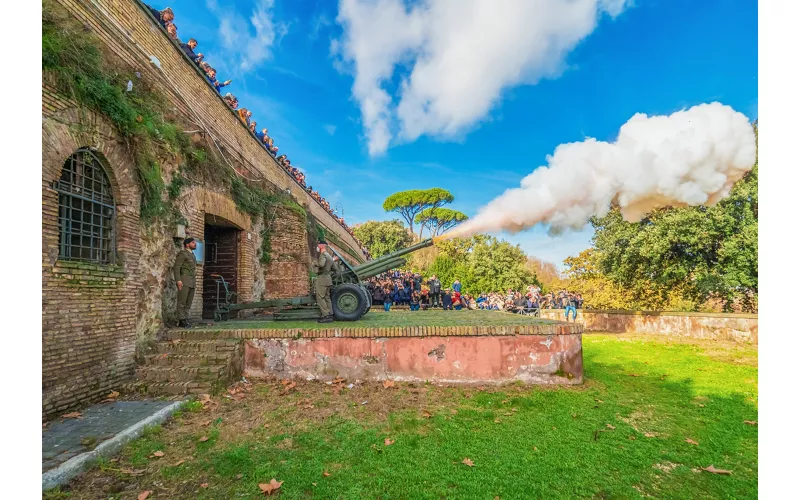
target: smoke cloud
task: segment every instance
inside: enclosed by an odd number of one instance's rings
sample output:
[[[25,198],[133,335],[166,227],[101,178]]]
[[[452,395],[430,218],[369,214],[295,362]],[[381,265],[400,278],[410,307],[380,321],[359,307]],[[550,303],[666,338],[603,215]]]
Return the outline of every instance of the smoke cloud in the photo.
[[[515,233],[541,223],[549,225],[552,233],[583,228],[592,215],[605,216],[613,203],[619,205],[624,219],[630,222],[637,222],[654,209],[667,206],[712,206],[728,195],[735,182],[742,178],[754,165],[756,154],[755,134],[747,117],[728,106],[716,102],[700,105],[665,116],[648,116],[638,113],[621,127],[616,142],[610,143],[589,138],[584,141],[559,145],[547,160],[547,165],[539,167],[522,179],[520,187],[508,190],[481,209],[475,217],[445,234],[446,238],[471,236],[478,233],[503,230]]]

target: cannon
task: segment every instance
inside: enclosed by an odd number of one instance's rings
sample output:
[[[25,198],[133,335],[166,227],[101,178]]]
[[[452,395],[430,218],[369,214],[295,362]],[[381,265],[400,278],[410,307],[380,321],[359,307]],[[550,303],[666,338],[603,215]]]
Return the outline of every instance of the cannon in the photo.
[[[331,295],[334,317],[339,321],[356,321],[369,311],[372,299],[366,285],[363,281],[404,264],[405,260],[404,256],[416,251],[433,245],[433,239],[426,239],[416,244],[356,266],[349,265],[334,248],[329,246],[329,250],[338,257],[339,263],[338,268],[331,271],[333,284]],[[228,284],[222,276],[215,275],[218,291],[214,319],[218,321],[224,321],[228,319],[231,312],[249,309],[257,309],[278,308],[273,314],[273,320],[289,320],[316,319],[322,316],[312,292],[306,296],[241,303],[235,303],[235,294],[229,293]],[[220,287],[224,289],[224,293],[220,293]]]

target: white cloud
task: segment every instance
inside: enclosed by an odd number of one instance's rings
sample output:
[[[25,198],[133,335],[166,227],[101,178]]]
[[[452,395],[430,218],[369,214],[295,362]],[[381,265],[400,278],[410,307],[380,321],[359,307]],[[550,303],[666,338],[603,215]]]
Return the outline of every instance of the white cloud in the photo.
[[[335,134],[337,127],[334,125],[330,124],[326,124],[323,128],[328,134],[332,136]]]
[[[462,134],[486,116],[498,101],[504,89],[521,84],[534,84],[543,78],[555,78],[562,72],[567,54],[595,29],[601,15],[618,16],[631,0],[505,0],[499,3],[480,0],[426,0],[408,9],[402,0],[340,0],[338,22],[343,26],[343,36],[331,44],[337,68],[344,68],[354,74],[352,93],[359,104],[371,156],[384,152],[392,141],[414,141],[423,134],[449,139]]]
[[[244,74],[257,68],[264,62],[272,58],[272,47],[289,31],[286,23],[275,22],[272,11],[274,0],[260,0],[256,2],[248,19],[231,8],[221,8],[215,0],[207,0],[206,4],[208,9],[219,18],[219,32],[220,40],[225,51],[224,56],[227,60],[226,66],[239,73]]]

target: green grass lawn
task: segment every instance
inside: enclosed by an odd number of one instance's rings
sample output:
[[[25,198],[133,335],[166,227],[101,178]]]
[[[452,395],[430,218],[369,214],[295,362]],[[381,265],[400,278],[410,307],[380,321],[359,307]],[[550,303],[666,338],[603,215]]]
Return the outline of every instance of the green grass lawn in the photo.
[[[494,311],[474,310],[449,311],[439,310],[417,311],[400,310],[387,313],[382,310],[378,311],[373,310],[357,321],[344,321],[320,324],[313,320],[290,321],[244,320],[232,320],[225,322],[220,322],[204,328],[237,329],[252,329],[256,328],[285,329],[301,328],[305,329],[348,328],[423,326],[466,326],[552,324],[558,321],[536,318],[531,316]]]
[[[327,384],[300,381],[287,394],[280,382],[256,383],[241,401],[215,397],[218,407],[201,409],[199,403],[127,447],[116,462],[106,462],[75,480],[66,493],[51,494],[50,498],[134,498],[142,490],[153,490],[152,498],[262,498],[258,484],[282,480],[281,498],[479,498],[483,499],[560,498],[757,498],[757,427],[744,421],[757,421],[757,349],[715,342],[690,342],[657,337],[584,335],[585,383],[582,387],[558,388],[514,384],[498,387],[440,387],[433,384],[359,384],[338,394]],[[732,471],[732,475],[716,475],[700,470],[710,465]],[[147,458],[160,449],[165,457]],[[143,471],[139,476],[126,473],[130,469]],[[463,463],[465,457],[475,463],[472,468]]]

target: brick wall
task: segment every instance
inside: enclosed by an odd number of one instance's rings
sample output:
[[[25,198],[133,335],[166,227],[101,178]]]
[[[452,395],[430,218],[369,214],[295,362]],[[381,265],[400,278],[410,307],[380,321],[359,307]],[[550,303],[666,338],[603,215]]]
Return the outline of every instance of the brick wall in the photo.
[[[139,219],[140,194],[132,157],[110,123],[57,92],[51,76],[43,73],[42,112],[42,303],[43,419],[99,400],[133,375],[137,343],[150,338],[174,316],[176,289],[169,272],[180,245],[173,227],[156,224],[144,226]],[[215,137],[234,169],[273,190],[288,190],[324,227],[357,252],[355,240],[311,198],[263,149],[171,41],[156,26],[135,0],[56,0],[93,32],[108,50],[150,82],[159,84],[173,106],[178,121],[201,124]],[[266,290],[267,297],[302,295],[308,293],[308,248],[305,219],[294,211],[281,208],[272,235],[272,261],[266,269],[259,261],[261,223],[238,211],[228,194],[212,186],[186,188],[177,204],[188,223],[187,234],[204,239],[205,222],[221,220],[240,229],[238,245],[237,290],[241,301],[260,299]],[[100,158],[112,184],[116,209],[116,265],[103,266],[59,260],[58,194],[52,187],[68,157],[83,146],[93,149]],[[192,318],[197,319],[202,315],[202,268],[200,264]],[[159,158],[167,182],[180,159]],[[159,58],[163,72],[149,62],[149,54]]]
[[[271,249],[271,260],[264,271],[265,281],[265,299],[284,298],[308,294],[310,287],[309,269],[310,255],[306,230],[306,224],[305,217],[290,208],[277,206],[274,216],[270,216],[271,224],[269,229]]]
[[[299,204],[304,207],[329,231],[333,232],[361,258],[360,248],[353,237],[323,208],[268,154],[244,125],[208,83],[175,43],[169,39],[137,0],[57,0],[96,34],[108,49],[132,67],[146,75],[149,81],[161,82],[162,89],[179,114],[191,122],[200,124],[217,140],[234,166],[249,177],[266,181],[283,191],[289,189]],[[200,43],[202,53],[203,34],[181,33],[183,37],[194,36]],[[149,56],[155,56],[162,66],[159,71],[149,60]],[[269,127],[269,123],[260,123],[259,127]],[[248,103],[239,103],[246,108]]]
[[[139,191],[134,175],[134,167],[123,145],[116,140],[112,127],[95,114],[68,107],[68,102],[45,90],[43,100],[48,111],[60,110],[43,119],[42,132],[42,318],[43,324],[42,351],[43,415],[56,414],[109,393],[113,387],[133,374],[136,333],[137,294],[139,287]],[[102,160],[112,186],[117,209],[116,264],[103,266],[59,260],[58,194],[51,186],[60,176],[65,161],[80,147],[91,147]]]
[[[585,326],[586,331],[595,331],[619,333],[634,333],[685,337],[703,339],[726,340],[747,343],[758,343],[758,316],[754,314],[703,313],[652,311],[622,311],[578,310],[577,321]],[[541,318],[564,320],[564,309],[560,310],[542,310]]]

